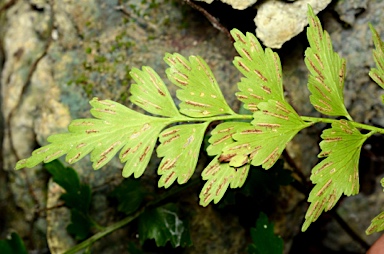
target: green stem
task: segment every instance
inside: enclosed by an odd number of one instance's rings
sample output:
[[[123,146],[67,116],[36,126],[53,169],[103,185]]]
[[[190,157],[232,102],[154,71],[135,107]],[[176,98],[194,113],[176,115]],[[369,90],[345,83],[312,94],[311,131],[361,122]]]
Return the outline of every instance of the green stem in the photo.
[[[211,117],[207,117],[195,118],[185,116],[177,117],[170,119],[171,121],[171,123],[182,122],[211,122],[215,121],[232,120],[251,120],[253,119],[253,115],[252,115],[233,114],[229,115],[223,115]]]
[[[99,232],[82,242],[74,246],[65,252],[63,254],[74,254],[86,248],[98,240],[120,228],[128,224],[132,221],[139,217],[148,207],[152,207],[158,205],[165,200],[170,197],[180,193],[181,192],[200,182],[200,178],[196,178],[181,186],[179,186],[168,191],[158,197],[153,201],[149,202],[148,204],[137,211],[133,214],[127,217],[122,220],[104,228]]]
[[[382,128],[376,127],[369,125],[364,124],[348,120],[348,122],[352,124],[355,127],[361,129],[368,130],[374,133],[379,133],[384,134],[384,129]],[[309,117],[305,116],[301,116],[301,119],[307,122],[311,122],[312,124],[319,123],[331,123],[331,124],[336,122],[340,120],[328,118]]]

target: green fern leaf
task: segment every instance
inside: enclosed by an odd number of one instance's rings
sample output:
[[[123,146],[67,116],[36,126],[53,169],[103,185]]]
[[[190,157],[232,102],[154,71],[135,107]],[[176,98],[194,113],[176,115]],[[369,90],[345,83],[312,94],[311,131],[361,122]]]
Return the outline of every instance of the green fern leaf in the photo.
[[[179,54],[166,54],[164,60],[170,67],[166,71],[169,80],[174,84],[181,88],[177,92],[177,98],[182,101],[179,106],[180,108],[180,112],[191,117],[206,117],[227,114],[235,114],[227,104],[215,79],[209,67],[201,57],[197,56],[193,56],[189,57],[189,61]]]
[[[239,167],[250,162],[254,166],[262,165],[266,169],[272,167],[279,157],[289,141],[302,129],[310,125],[304,122],[290,105],[286,102],[282,102],[270,100],[267,102],[263,102],[258,105],[259,110],[254,112],[254,120],[247,127],[239,128],[237,133],[232,136],[236,142],[224,148],[222,155],[220,157],[220,161],[229,162],[232,167]]]
[[[370,225],[366,231],[366,234],[369,235],[373,233],[383,231],[384,229],[384,211],[382,212],[372,220]]]
[[[317,156],[326,158],[316,165],[312,170],[311,180],[315,185],[310,194],[308,200],[311,204],[308,209],[302,231],[305,231],[312,222],[316,221],[323,211],[328,211],[333,208],[343,193],[348,196],[357,194],[359,190],[359,185],[358,166],[361,147],[370,134],[362,135],[350,122],[341,120],[332,124],[332,128],[325,130],[321,136],[323,140],[320,145],[322,152]]]
[[[199,124],[177,125],[163,131],[160,135],[159,139],[161,143],[157,149],[157,153],[158,157],[164,157],[161,162],[158,168],[158,173],[161,177],[157,186],[168,188],[177,178],[178,184],[184,184],[190,179],[195,169],[198,159],[201,145],[204,137],[205,131],[209,123],[209,122]]]
[[[368,235],[373,234],[371,233],[379,232],[384,230],[384,211],[383,211],[372,220],[370,226],[367,228],[366,233]],[[384,187],[384,177],[383,179],[382,177],[381,182],[382,187]]]
[[[268,48],[264,51],[259,42],[253,34],[247,32],[246,36],[236,29],[230,31],[235,41],[234,46],[241,57],[235,57],[233,62],[237,69],[245,76],[238,85],[240,92],[236,93],[237,98],[244,103],[245,108],[253,112],[257,110],[257,105],[261,102],[265,102],[269,100],[284,101],[281,64],[278,55]]]
[[[320,22],[313,12],[310,6],[308,12],[309,26],[307,29],[307,36],[310,46],[305,52],[305,62],[310,72],[308,83],[308,87],[311,93],[310,100],[315,109],[323,114],[335,116],[344,116],[351,120],[351,118],[344,105],[343,93],[345,73],[345,59],[341,58],[333,49],[329,34],[323,30]]]
[[[157,136],[164,127],[169,124],[169,119],[152,117],[141,114],[113,101],[94,98],[90,103],[92,107],[91,114],[97,119],[80,119],[72,121],[68,128],[69,133],[51,135],[47,140],[51,143],[34,151],[31,157],[20,161],[16,164],[16,169],[27,167],[32,167],[43,161],[46,163],[58,158],[67,153],[65,160],[69,163],[75,163],[86,155],[91,153],[91,159],[94,169],[98,169],[110,161],[120,149],[121,151],[119,158],[123,162],[127,162],[123,170],[123,176],[127,177],[134,173],[135,177],[139,177],[144,171],[148,163],[156,142]]]
[[[210,139],[208,140],[210,144],[207,148],[207,151],[208,155],[213,156],[220,154],[224,148],[231,144],[235,142],[232,137],[237,131],[240,128],[249,127],[249,123],[241,122],[225,122],[216,126],[214,130],[212,130]]]
[[[370,23],[370,28],[372,33],[372,37],[375,45],[375,49],[373,51],[373,55],[377,68],[372,68],[369,73],[370,77],[381,87],[384,89],[384,44],[382,40],[381,41],[380,36],[378,33]],[[384,103],[384,96],[382,96],[383,101]]]
[[[148,67],[143,67],[142,71],[135,68],[131,70],[130,74],[133,79],[138,83],[136,84],[132,84],[130,90],[131,94],[130,101],[135,104],[139,106],[148,112],[152,113],[152,114],[170,117],[176,117],[180,115],[169,93],[169,92],[164,83],[158,75],[152,68]]]
[[[221,163],[219,159],[220,156],[218,154],[211,162],[207,167],[203,170],[202,175],[203,180],[207,180],[199,196],[200,200],[200,205],[206,206],[213,200],[215,204],[219,202],[224,195],[228,187],[234,188],[238,188],[242,186],[247,178],[250,166],[251,165],[247,164],[238,168],[231,167],[228,163]]]

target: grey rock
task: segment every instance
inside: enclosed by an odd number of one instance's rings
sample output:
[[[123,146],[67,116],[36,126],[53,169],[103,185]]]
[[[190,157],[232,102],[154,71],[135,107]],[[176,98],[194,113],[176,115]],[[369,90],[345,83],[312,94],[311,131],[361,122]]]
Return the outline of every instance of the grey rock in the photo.
[[[280,48],[286,42],[298,34],[303,31],[304,27],[308,24],[307,19],[308,4],[311,6],[315,14],[324,9],[331,1],[329,0],[324,1],[308,0],[300,0],[293,3],[284,3],[286,2],[271,0],[273,1],[267,1],[259,6],[257,15],[254,20],[256,25],[256,36],[262,41],[265,46],[272,48]]]

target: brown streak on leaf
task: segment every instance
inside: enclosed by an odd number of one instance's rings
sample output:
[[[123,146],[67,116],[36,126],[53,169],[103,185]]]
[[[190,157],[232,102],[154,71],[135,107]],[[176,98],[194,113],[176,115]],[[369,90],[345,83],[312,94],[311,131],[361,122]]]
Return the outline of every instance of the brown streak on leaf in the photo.
[[[263,127],[272,128],[272,129],[274,128],[278,128],[282,126],[280,124],[264,123],[257,123],[258,126]]]
[[[340,141],[342,140],[342,137],[331,137],[329,138],[324,138],[324,141],[327,142],[334,142],[337,141],[335,142]]]
[[[264,97],[262,96],[260,96],[252,93],[249,95],[255,98],[260,100],[264,100]]]
[[[262,112],[267,115],[268,115],[278,118],[285,120],[289,120],[289,117],[285,115],[275,113],[265,110],[262,111]]]
[[[77,145],[76,148],[77,149],[81,148],[87,145],[85,143],[81,143]]]
[[[98,160],[96,164],[96,168],[100,168],[98,167],[107,159],[106,156],[102,156],[102,158],[101,156],[99,160]]]
[[[326,162],[328,163],[324,163],[320,168],[315,171],[317,172],[314,172],[314,175],[316,175],[323,170],[334,164],[333,162]]]
[[[164,141],[163,144],[164,145],[168,144],[177,139],[181,137],[180,136],[178,133],[177,135],[175,135],[167,140]]]
[[[276,72],[278,79],[279,82],[282,79],[280,71],[279,57],[278,56],[276,53],[273,53],[273,58]]]
[[[230,154],[222,155],[224,154],[220,155],[220,157],[218,159],[219,162],[230,162],[231,159],[235,156],[236,156],[235,152],[234,154]]]
[[[210,175],[214,176],[219,170],[220,168],[220,164],[217,163],[211,166],[206,170],[204,174],[207,176]]]
[[[52,160],[50,159],[56,157],[64,151],[60,150],[52,154],[48,155],[44,158],[44,161],[47,161]]]
[[[316,66],[312,61],[310,58],[307,58],[309,63],[314,71],[315,71],[322,81],[323,79],[324,81],[324,77],[322,73]]]
[[[245,148],[249,148],[251,146],[247,143],[243,144],[240,144],[229,148],[228,150],[236,150]]]
[[[332,110],[331,108],[325,108],[321,106],[317,105],[314,105],[314,106],[318,111],[323,112],[328,112]]]
[[[307,210],[307,215],[304,217],[307,219],[311,217],[312,217],[313,212],[318,209],[317,208],[317,207],[319,203],[319,201],[316,201],[315,203],[310,206],[308,212]]]
[[[88,130],[84,131],[88,134],[97,133],[100,131],[96,130],[90,129],[92,130]]]
[[[248,60],[252,61],[252,59],[250,54],[245,48],[241,48],[241,50],[243,53],[248,59]]]
[[[336,189],[333,189],[332,193],[330,194],[327,203],[328,201],[328,205],[325,209],[325,211],[329,211],[334,205],[336,202]]]
[[[80,122],[78,121],[74,123],[73,122],[73,126],[92,126],[95,124],[93,123],[88,121],[84,121]]]
[[[167,132],[161,134],[162,137],[165,137],[176,133],[179,132],[180,129],[174,129],[172,130],[171,130]]]
[[[182,58],[178,55],[176,56],[176,60],[180,63],[189,71],[191,71],[192,70],[190,66],[188,64],[184,62]]]
[[[276,101],[276,107],[280,110],[288,114],[292,112],[288,110],[280,101]]]
[[[121,144],[121,141],[118,141],[114,143],[107,149],[102,153],[101,152],[101,156],[105,156],[113,150],[117,145]]]
[[[342,65],[339,71],[339,84],[340,88],[343,86],[344,82],[345,73],[346,63],[347,62],[343,61]]]
[[[324,66],[322,61],[321,60],[321,59],[318,54],[315,53],[313,56],[315,57],[317,61],[320,65],[321,69],[324,69]]]
[[[244,40],[243,39],[239,33],[237,33],[235,34],[238,40],[239,41],[244,44],[246,44],[246,41]]]
[[[279,148],[280,147],[276,147],[272,152],[272,153],[265,158],[262,163],[263,164],[269,161],[270,160],[273,162],[275,160],[276,156],[278,156],[277,152]]]
[[[79,153],[78,153],[73,157],[68,160],[68,163],[72,164],[74,160],[77,160],[81,155],[80,151]]]
[[[238,61],[239,66],[243,68],[246,72],[250,72],[250,70],[245,64],[241,62],[241,60]]]
[[[262,90],[264,90],[266,93],[271,94],[271,89],[269,87],[265,86],[261,86]]]
[[[231,127],[217,131],[217,133],[223,133],[232,131],[234,128],[235,127]]]
[[[324,192],[325,190],[326,189],[331,185],[332,181],[332,179],[329,179],[325,185],[316,193],[316,196],[320,197]]]
[[[147,146],[142,154],[139,159],[140,162],[142,162],[150,150],[152,148],[149,146]]]
[[[177,157],[175,158],[171,160],[172,159],[167,159],[161,167],[160,169],[164,171],[164,170],[168,170],[174,167],[179,157]]]
[[[150,78],[153,84],[156,88],[158,92],[161,96],[165,96],[166,94],[161,90],[159,84],[158,86],[156,78],[151,71],[148,71],[148,72],[150,76]]]
[[[166,177],[165,184],[167,184],[175,174],[174,170],[173,172],[171,172],[167,178]]]
[[[227,182],[228,180],[228,178],[224,178],[223,180],[219,185],[217,189],[215,194],[216,194],[217,197]]]
[[[213,143],[211,144],[214,146],[215,146],[221,143],[226,140],[230,139],[232,136],[232,134],[227,134],[229,135],[226,135],[217,140]]]
[[[116,111],[106,108],[104,109],[96,108],[95,110],[102,113],[112,114],[115,115],[116,113]]]
[[[313,87],[321,94],[323,98],[329,101],[331,101],[331,100],[320,88],[316,85]],[[322,82],[321,84],[324,86],[325,86]],[[316,79],[318,79],[317,77]]]
[[[127,148],[127,150],[126,151],[122,153],[122,154],[121,156],[123,161],[125,158],[129,153],[131,149],[132,148]]]
[[[240,134],[258,134],[263,132],[262,130],[254,129],[249,129],[247,130],[241,131]]]
[[[186,100],[185,103],[193,106],[200,107],[210,107],[210,105],[201,103],[188,100]]]
[[[268,80],[265,76],[263,76],[261,72],[255,69],[254,70],[255,74],[262,80],[265,82],[269,81]]]
[[[142,144],[142,143],[141,141],[138,145],[131,149],[132,154],[136,152],[140,147]]]
[[[253,159],[257,154],[261,148],[261,146],[259,146],[255,147],[255,148],[249,155],[250,160],[254,160]]]
[[[176,77],[173,78],[180,84],[184,86],[187,86],[188,85],[188,81],[185,81],[180,79]]]

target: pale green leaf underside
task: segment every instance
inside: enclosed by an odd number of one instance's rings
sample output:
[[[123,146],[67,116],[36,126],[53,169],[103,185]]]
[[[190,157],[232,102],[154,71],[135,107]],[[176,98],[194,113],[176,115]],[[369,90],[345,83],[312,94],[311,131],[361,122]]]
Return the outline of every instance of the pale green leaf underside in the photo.
[[[236,29],[230,31],[235,41],[234,46],[241,57],[235,57],[233,62],[237,69],[245,76],[238,85],[240,92],[236,93],[237,98],[244,103],[245,108],[253,112],[257,110],[258,103],[269,100],[284,101],[281,64],[278,55],[268,48],[264,51],[259,42],[253,34],[247,32],[246,36]]]
[[[384,230],[384,212],[382,212],[372,220],[370,226],[367,228],[366,233],[368,235],[373,234],[371,233],[379,232]]]
[[[366,233],[368,235],[373,234],[371,233],[379,232],[384,230],[384,211],[383,211],[372,220],[370,226],[367,228]],[[384,178],[382,178],[380,182],[381,182],[382,187],[384,187]]]
[[[152,68],[148,67],[143,67],[142,70],[136,68],[132,69],[130,73],[131,77],[135,80],[136,84],[132,84],[130,90],[131,94],[130,101],[135,104],[147,111],[153,114],[158,115],[170,117],[176,117],[180,115],[177,109],[169,92],[164,83],[158,75]]]
[[[325,130],[321,136],[323,140],[320,144],[322,150],[318,157],[327,157],[323,160],[312,169],[311,180],[315,185],[310,194],[308,200],[311,204],[306,214],[302,230],[305,231],[312,222],[316,221],[323,211],[328,211],[333,208],[343,193],[348,196],[357,194],[359,190],[359,184],[358,167],[360,152],[362,145],[368,136],[362,134],[347,121],[341,120],[332,124],[332,128]]]
[[[177,125],[164,130],[159,137],[160,143],[161,143],[157,149],[157,153],[158,157],[164,157],[161,162],[158,168],[158,173],[161,177],[157,186],[167,188],[177,179],[178,184],[184,184],[189,180],[195,170],[199,155],[200,149],[204,136],[204,134],[209,122],[199,124]]]
[[[225,147],[235,142],[232,137],[237,131],[237,130],[245,127],[249,127],[249,123],[241,122],[225,122],[216,126],[214,130],[212,130],[210,139],[208,140],[210,144],[207,148],[207,151],[208,155],[213,156],[220,154]]]
[[[164,58],[165,62],[170,66],[166,71],[169,80],[174,84],[181,88],[176,93],[177,98],[181,100],[180,106],[180,112],[191,117],[206,117],[227,114],[235,114],[227,104],[217,83],[209,67],[201,57],[197,56],[190,56],[188,60],[179,54],[175,53],[176,54],[167,54]]]
[[[51,143],[38,149],[33,152],[31,157],[20,161],[16,164],[16,169],[35,166],[41,162],[49,162],[60,157],[67,153],[65,160],[69,163],[75,163],[86,155],[91,153],[91,159],[94,169],[99,169],[107,163],[121,150],[119,157],[122,162],[128,162],[123,171],[123,176],[127,177],[134,173],[135,177],[139,177],[144,171],[151,156],[158,134],[169,123],[168,119],[154,117],[143,115],[120,104],[109,100],[101,100],[95,98],[90,101],[92,107],[91,114],[97,119],[80,119],[72,121],[68,128],[69,132],[50,136],[47,140]]]
[[[221,161],[228,161],[231,166],[235,167],[239,167],[250,162],[254,166],[262,165],[263,168],[268,169],[272,167],[279,157],[289,141],[302,129],[310,125],[305,123],[288,103],[271,100],[267,102],[263,102],[258,105],[259,110],[254,113],[254,119],[248,127],[238,128],[238,132],[232,136],[236,142],[224,148],[223,152],[220,158]]]
[[[202,175],[203,180],[207,180],[199,196],[200,200],[200,205],[206,206],[213,200],[215,204],[219,202],[224,195],[228,187],[235,188],[242,187],[247,177],[249,171],[250,165],[248,164],[238,168],[231,167],[228,163],[221,163],[219,160],[219,154],[211,162],[207,167],[203,170]]]
[[[375,63],[377,68],[372,68],[370,72],[369,73],[370,77],[380,86],[384,89],[384,44],[380,37],[378,33],[370,23],[370,27],[372,34],[373,41],[375,45],[375,49],[373,51],[373,55]]]
[[[333,51],[332,43],[328,33],[323,30],[320,22],[310,7],[308,12],[309,26],[307,29],[307,36],[310,46],[305,52],[305,63],[310,72],[308,83],[308,88],[311,92],[310,101],[317,111],[327,115],[338,116],[344,116],[351,119],[344,105],[343,93],[345,73],[345,59],[341,58],[337,53]]]

